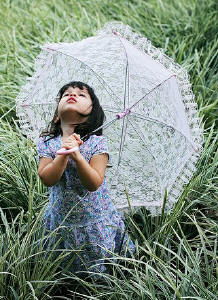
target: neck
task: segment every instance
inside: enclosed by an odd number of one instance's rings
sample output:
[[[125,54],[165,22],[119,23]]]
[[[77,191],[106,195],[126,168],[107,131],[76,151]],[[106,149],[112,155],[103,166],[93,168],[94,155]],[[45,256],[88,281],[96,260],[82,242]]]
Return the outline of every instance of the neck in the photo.
[[[66,138],[73,134],[75,129],[76,125],[69,124],[63,123],[62,125],[61,123],[62,133],[63,131],[62,137],[65,138]]]
[[[77,116],[73,118],[71,118],[73,117],[69,118],[65,116],[64,118],[61,118],[61,128],[63,133],[62,136],[64,138],[66,138],[73,134],[77,125],[74,124],[80,124],[85,122],[86,120],[87,122],[88,117],[82,117],[82,118]],[[73,119],[73,122],[72,120]]]

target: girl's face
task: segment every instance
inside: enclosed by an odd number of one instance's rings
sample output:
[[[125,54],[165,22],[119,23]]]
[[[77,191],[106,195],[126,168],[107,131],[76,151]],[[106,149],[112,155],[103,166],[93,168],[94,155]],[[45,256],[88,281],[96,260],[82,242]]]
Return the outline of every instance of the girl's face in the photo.
[[[92,101],[87,89],[84,86],[82,91],[79,87],[72,88],[74,87],[69,87],[63,94],[60,100],[58,107],[58,115],[62,120],[69,121],[78,120],[78,113],[87,114],[91,113],[92,107]]]

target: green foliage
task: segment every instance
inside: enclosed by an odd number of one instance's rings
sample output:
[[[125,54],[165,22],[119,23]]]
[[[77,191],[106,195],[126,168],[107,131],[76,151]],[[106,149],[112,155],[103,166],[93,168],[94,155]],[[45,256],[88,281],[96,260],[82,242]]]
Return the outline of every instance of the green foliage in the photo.
[[[6,209],[14,216],[22,209],[26,211],[33,217],[38,209],[43,206],[44,202],[47,201],[47,189],[42,184],[37,173],[37,168],[36,153],[33,142],[25,138],[14,121],[11,126],[8,122],[1,122],[0,133],[0,196],[1,194],[0,202],[1,208]]]
[[[52,295],[54,288],[60,285],[62,278],[60,265],[69,254],[69,252],[63,252],[58,255],[58,251],[55,244],[51,246],[51,250],[47,253],[43,246],[46,237],[44,232],[42,229],[41,215],[43,211],[31,222],[26,222],[26,217],[23,210],[9,223],[2,209],[0,209],[1,218],[0,237],[0,299],[5,299],[9,300],[14,299],[23,299],[27,300],[32,299],[52,299],[47,297]],[[51,238],[55,236],[55,232],[49,235]]]
[[[218,102],[216,90],[217,76],[217,51],[218,41],[217,37],[218,19],[216,14],[217,5],[215,0],[180,0],[131,0],[85,0],[81,1],[71,0],[41,0],[35,1],[6,0],[0,2],[0,204],[1,208],[0,231],[0,299],[79,299],[77,294],[82,294],[81,299],[136,299],[140,300],[155,299],[216,299],[217,283],[217,206],[217,112]],[[127,216],[125,221],[130,234],[137,246],[137,257],[125,258],[117,255],[116,260],[111,260],[111,274],[102,274],[102,280],[95,282],[87,278],[80,278],[59,267],[67,252],[58,257],[50,256],[46,257],[42,245],[43,237],[41,221],[44,207],[48,200],[48,191],[38,177],[35,145],[20,133],[14,108],[15,99],[26,79],[33,74],[35,58],[40,50],[40,45],[49,42],[70,42],[90,36],[106,22],[114,20],[121,21],[147,37],[153,45],[164,49],[165,53],[187,69],[196,99],[204,124],[204,150],[198,162],[197,171],[172,211],[157,217],[151,217],[143,207],[133,215]]]

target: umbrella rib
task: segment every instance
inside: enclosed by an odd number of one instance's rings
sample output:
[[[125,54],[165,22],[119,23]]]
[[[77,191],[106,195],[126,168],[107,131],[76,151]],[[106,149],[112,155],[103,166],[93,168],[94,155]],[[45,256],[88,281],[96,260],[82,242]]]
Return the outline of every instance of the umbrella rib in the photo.
[[[165,125],[167,127],[172,128],[178,132],[187,139],[187,140],[192,146],[195,151],[196,151],[192,141],[189,140],[178,128],[174,127],[171,125],[169,125],[164,122],[160,121],[156,119],[153,119],[149,117],[144,117],[146,116],[139,114],[141,113],[131,112],[132,115],[135,115],[140,118],[148,121],[156,123]]]
[[[128,109],[131,109],[135,106],[147,96],[161,85],[171,78],[172,77],[177,75],[174,74],[172,75],[164,80],[164,81],[161,82],[156,86],[152,89],[146,94],[142,97]]]
[[[121,111],[115,107],[108,106],[106,105],[102,105],[102,108],[106,111],[112,112],[114,113],[118,113]]]
[[[141,139],[145,145],[148,150],[148,151],[150,154],[154,159],[155,160],[157,159],[155,157],[149,149],[150,148],[147,148],[144,134],[138,129],[137,131],[135,127],[136,127],[135,123],[133,126],[133,122],[129,120],[130,123],[133,128],[138,135]],[[140,135],[139,133],[140,131]]]
[[[123,121],[122,131],[121,138],[121,142],[119,152],[118,165],[118,167],[120,163],[123,150],[123,146],[125,141],[126,134],[127,122],[128,118],[124,118]]]
[[[116,96],[110,87],[103,78],[94,71],[90,66],[79,59],[75,57],[65,53],[59,50],[54,49],[46,47],[48,48],[46,49],[52,50],[58,53],[60,53],[69,57],[78,61],[82,64],[89,68],[96,76],[101,84],[102,84],[101,79],[107,87],[111,92],[113,94],[109,94],[111,93],[104,87],[106,91],[107,91],[110,96],[111,96],[115,95],[114,96],[119,99],[120,98]]]
[[[123,120],[123,123],[125,123],[122,127],[121,142],[119,152],[119,154],[117,166],[115,171],[114,176],[116,178],[118,174],[119,165],[121,160],[121,156],[123,151],[123,145],[125,140],[126,132],[127,123],[128,115],[126,119],[125,117]],[[117,121],[117,118],[116,119]]]
[[[110,121],[106,123],[105,123],[101,126],[96,129],[88,134],[84,135],[86,136],[81,137],[82,141],[85,137],[89,136],[95,132],[101,129],[105,129],[110,126],[110,125],[116,121],[117,121],[117,118],[113,119]]]
[[[127,87],[126,87],[128,83],[128,106],[129,104],[129,64],[127,52],[125,47],[118,33],[117,32],[113,32],[114,34],[119,40],[123,47],[125,53],[126,59],[126,66],[125,79],[125,83],[124,98],[124,111],[126,108],[126,93]],[[128,77],[128,82],[127,80]]]
[[[130,123],[133,128],[138,135],[145,145],[148,151],[153,158],[155,163],[155,168],[157,176],[159,179],[160,184],[161,184],[160,177],[157,171],[156,158],[149,149],[146,145],[145,137],[143,133],[142,133],[140,129],[136,130],[135,126],[136,128],[136,125],[134,123],[129,120]]]
[[[57,103],[53,102],[48,102],[46,103],[35,103],[21,104],[18,103],[18,105],[20,105],[22,107],[30,106],[34,106],[41,105],[39,106],[46,105],[54,105]],[[29,98],[28,96],[27,100]]]
[[[127,60],[126,66],[125,79],[125,83],[124,98],[124,111],[126,108],[126,94],[127,86],[126,88],[127,84],[127,77],[129,73],[128,68],[128,57]],[[128,96],[129,98],[129,95]],[[129,104],[129,101],[128,102]]]
[[[128,88],[128,94],[127,98],[128,104],[129,106],[129,64],[127,52],[125,47],[121,39],[120,40],[120,36],[115,33],[115,35],[119,40],[123,47],[125,53],[126,59],[126,64],[125,81],[124,99],[124,111],[126,108],[126,102],[127,86]],[[119,151],[119,155],[117,169],[119,165],[121,160],[123,150],[123,146],[125,141],[126,133],[127,123],[128,117],[126,120],[124,117],[122,127],[121,141]],[[116,171],[117,173],[117,170]]]

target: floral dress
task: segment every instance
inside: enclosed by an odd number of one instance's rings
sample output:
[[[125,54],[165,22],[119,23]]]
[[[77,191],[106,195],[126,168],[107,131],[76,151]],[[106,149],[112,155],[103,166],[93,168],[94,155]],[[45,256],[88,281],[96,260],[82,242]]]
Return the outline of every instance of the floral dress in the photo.
[[[111,199],[107,182],[105,178],[99,188],[94,192],[89,191],[83,186],[77,173],[76,164],[73,158],[69,157],[66,169],[57,183],[49,188],[50,195],[48,204],[43,218],[47,232],[55,231],[60,238],[59,249],[70,249],[79,250],[76,255],[70,268],[72,272],[83,270],[107,272],[107,264],[104,265],[104,258],[113,256],[109,251],[129,256],[129,252],[135,252],[135,246],[125,230],[125,226],[120,214],[115,207]],[[107,153],[110,160],[106,136],[91,135],[80,147],[80,152],[88,163],[94,155],[102,153]],[[40,157],[48,157],[53,159],[57,156],[56,151],[61,148],[62,142],[62,135],[55,137],[46,141],[49,137],[41,137],[37,145],[37,162]],[[68,255],[66,260],[70,261]],[[98,263],[95,267],[91,266]]]

